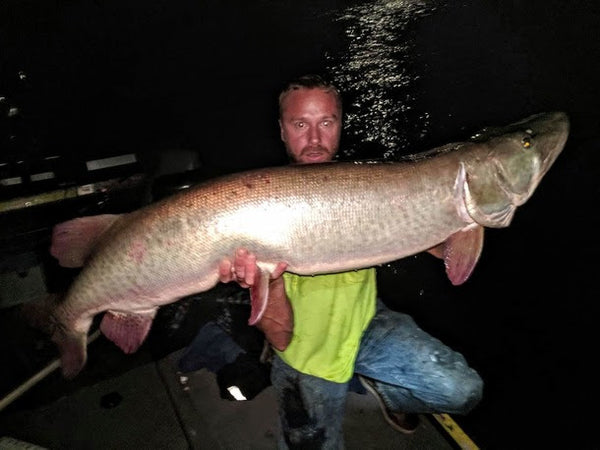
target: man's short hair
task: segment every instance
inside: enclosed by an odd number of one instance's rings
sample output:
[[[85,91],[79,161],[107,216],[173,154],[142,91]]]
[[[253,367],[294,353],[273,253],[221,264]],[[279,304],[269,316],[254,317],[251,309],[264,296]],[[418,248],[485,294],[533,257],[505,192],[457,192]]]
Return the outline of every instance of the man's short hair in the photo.
[[[340,111],[342,110],[342,101],[341,96],[336,86],[332,82],[317,74],[306,74],[293,79],[287,83],[280,93],[278,98],[279,106],[279,115],[281,118],[282,112],[282,104],[285,97],[292,91],[302,89],[311,89],[315,88],[324,90],[333,93]]]

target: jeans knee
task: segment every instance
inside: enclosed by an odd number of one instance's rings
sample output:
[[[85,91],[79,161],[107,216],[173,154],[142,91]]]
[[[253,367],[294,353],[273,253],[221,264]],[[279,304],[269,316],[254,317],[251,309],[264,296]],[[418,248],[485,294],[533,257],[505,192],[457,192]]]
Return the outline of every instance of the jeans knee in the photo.
[[[469,379],[465,379],[455,385],[454,393],[452,395],[454,413],[464,415],[468,413],[481,401],[483,394],[483,381],[480,376],[475,373]]]

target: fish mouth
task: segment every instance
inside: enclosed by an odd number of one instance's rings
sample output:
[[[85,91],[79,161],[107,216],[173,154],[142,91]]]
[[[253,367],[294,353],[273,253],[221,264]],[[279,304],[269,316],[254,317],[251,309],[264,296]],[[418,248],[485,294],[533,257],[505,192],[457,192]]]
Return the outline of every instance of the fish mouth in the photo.
[[[552,113],[548,113],[546,119],[546,129],[545,131],[548,135],[548,150],[543,160],[544,169],[547,171],[566,144],[570,129],[570,122],[568,116],[563,112],[554,112]]]

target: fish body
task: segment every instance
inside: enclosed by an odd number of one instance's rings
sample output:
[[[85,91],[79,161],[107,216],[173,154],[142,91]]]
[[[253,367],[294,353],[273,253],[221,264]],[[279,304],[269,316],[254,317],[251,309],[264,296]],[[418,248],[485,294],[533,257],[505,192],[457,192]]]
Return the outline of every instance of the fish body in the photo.
[[[130,213],[79,218],[57,225],[53,231],[51,252],[63,266],[83,267],[63,299],[52,306],[52,338],[59,346],[63,374],[70,379],[86,364],[86,337],[95,315],[106,312],[100,329],[126,352],[134,352],[144,340],[158,307],[192,294],[212,289],[218,282],[218,264],[242,246],[255,254],[260,268],[267,274],[280,262],[287,263],[287,271],[303,275],[338,272],[374,266],[431,249],[443,258],[450,281],[457,285],[467,280],[481,255],[484,227],[508,227],[517,207],[528,200],[566,143],[570,123],[563,112],[537,114],[505,127],[485,129],[471,140],[446,145],[393,162],[337,162],[264,168],[213,179]],[[254,303],[250,323],[257,323],[265,306],[266,289],[251,293],[264,298]]]

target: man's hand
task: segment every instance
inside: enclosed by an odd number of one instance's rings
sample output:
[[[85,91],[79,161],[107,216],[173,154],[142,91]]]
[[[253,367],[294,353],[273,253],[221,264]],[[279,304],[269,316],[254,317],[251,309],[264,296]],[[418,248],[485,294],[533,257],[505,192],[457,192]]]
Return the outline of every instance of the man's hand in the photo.
[[[280,262],[270,274],[270,280],[266,310],[260,320],[256,325],[263,333],[272,346],[281,351],[285,350],[292,338],[293,324],[293,312],[285,291],[284,282],[281,276],[287,267],[287,263]],[[256,262],[256,256],[243,247],[236,251],[233,261],[225,259],[219,264],[219,280],[224,283],[235,281],[243,288],[250,288],[260,281],[256,277],[261,271]]]
[[[235,281],[243,288],[247,288],[255,284],[256,279],[256,275],[259,271],[256,261],[256,256],[244,248],[239,248],[236,252],[233,262],[229,259],[224,259],[219,266],[219,280],[224,283]],[[275,268],[269,275],[272,280],[279,278],[283,273],[287,267],[287,263],[279,262]]]

